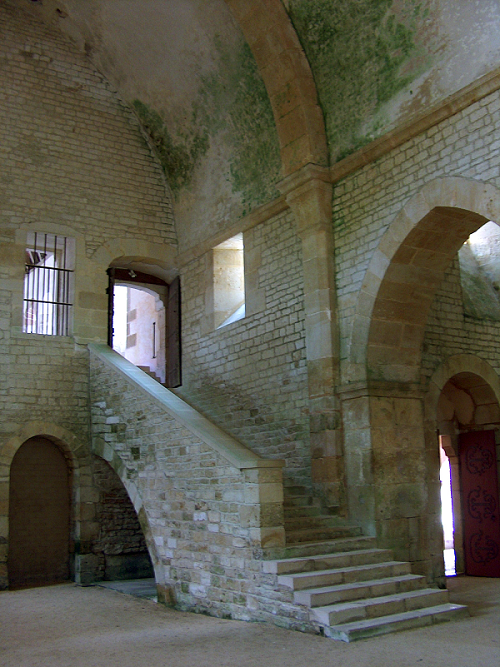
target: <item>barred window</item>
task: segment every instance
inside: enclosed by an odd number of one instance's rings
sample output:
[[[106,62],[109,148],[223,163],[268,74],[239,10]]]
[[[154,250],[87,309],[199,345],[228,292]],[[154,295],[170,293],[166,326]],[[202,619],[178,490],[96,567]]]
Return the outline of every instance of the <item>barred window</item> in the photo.
[[[23,321],[23,331],[27,333],[67,336],[71,331],[74,261],[74,239],[52,234],[29,232],[27,240],[25,267]]]

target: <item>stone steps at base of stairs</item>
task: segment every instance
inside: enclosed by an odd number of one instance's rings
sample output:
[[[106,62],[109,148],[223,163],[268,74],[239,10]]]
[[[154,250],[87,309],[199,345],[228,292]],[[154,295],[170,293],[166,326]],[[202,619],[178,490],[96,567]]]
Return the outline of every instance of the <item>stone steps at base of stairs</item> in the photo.
[[[294,591],[294,601],[309,607],[320,607],[337,603],[396,594],[423,588],[427,585],[424,577],[420,575],[405,574],[403,575],[330,586],[318,587]]]
[[[361,529],[356,526],[331,526],[329,527],[309,528],[286,531],[286,544],[292,544],[308,542],[317,542],[349,537],[361,536]]]
[[[293,519],[301,517],[305,519],[311,517],[315,517],[321,515],[322,511],[321,507],[319,505],[315,505],[299,506],[289,505],[285,503],[284,506],[284,514],[286,519]]]
[[[469,615],[467,607],[448,603],[421,609],[354,622],[324,627],[323,632],[326,637],[348,642],[358,639],[371,637],[392,632],[427,626],[437,623],[463,618]]]
[[[261,555],[264,561],[284,560],[296,558],[305,558],[318,555],[326,554],[330,555],[350,551],[369,549],[376,548],[376,539],[372,537],[360,536],[339,538],[330,540],[313,541],[304,543],[289,544],[283,547],[266,548]]]
[[[285,490],[284,501],[284,506],[287,507],[311,507],[309,506],[321,507],[321,503],[319,499],[314,497],[310,495],[287,495]]]
[[[392,554],[391,550],[372,548],[341,551],[336,553],[318,554],[292,558],[279,559],[263,562],[263,571],[266,573],[282,575],[304,572],[311,572],[328,569],[366,565],[384,562],[392,560]]]
[[[389,561],[329,569],[281,575],[278,577],[278,583],[295,591],[314,588],[323,588],[327,586],[335,586],[379,579],[395,577],[411,574],[411,567],[409,562]]]
[[[424,588],[403,593],[373,598],[358,600],[313,608],[310,615],[312,620],[316,621],[319,625],[324,627],[378,618],[384,616],[398,614],[448,603],[448,590],[433,588]]]
[[[345,527],[345,523],[337,517],[323,514],[291,517],[290,518],[285,511],[285,517],[284,521],[285,533],[288,534],[301,530],[307,530],[327,528]]]

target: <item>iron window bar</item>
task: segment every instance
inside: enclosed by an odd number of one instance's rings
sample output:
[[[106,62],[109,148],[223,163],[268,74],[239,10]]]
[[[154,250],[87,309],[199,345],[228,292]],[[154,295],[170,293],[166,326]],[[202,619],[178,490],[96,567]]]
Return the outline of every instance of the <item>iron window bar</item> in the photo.
[[[69,245],[68,238],[50,234],[41,234],[35,232],[32,236],[33,241],[26,250],[24,293],[24,317],[23,330],[27,333],[34,333],[46,335],[69,335],[70,313],[72,305],[71,298],[71,285],[73,270],[70,266]]]

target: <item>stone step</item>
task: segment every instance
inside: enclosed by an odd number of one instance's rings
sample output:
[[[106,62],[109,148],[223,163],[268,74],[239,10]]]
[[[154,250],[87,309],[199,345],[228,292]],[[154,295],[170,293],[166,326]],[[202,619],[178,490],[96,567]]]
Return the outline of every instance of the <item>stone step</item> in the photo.
[[[268,561],[264,561],[263,566],[264,573],[283,575],[304,572],[309,572],[336,568],[349,567],[378,563],[392,560],[392,552],[388,550],[374,548],[370,549],[359,549],[348,551],[342,551],[338,553],[330,553]]]
[[[311,610],[311,619],[325,627],[401,613],[448,603],[448,590],[425,588],[392,595],[366,599],[315,608]]]
[[[331,526],[333,527],[311,528],[302,529],[298,530],[286,531],[286,544],[293,544],[307,542],[318,542],[328,540],[332,540],[345,537],[354,537],[361,534],[361,528],[354,526]]]
[[[404,574],[403,575],[371,580],[352,582],[343,584],[298,590],[294,590],[294,598],[295,602],[311,607],[320,607],[350,601],[396,594],[419,589],[426,587],[426,580],[422,575]]]
[[[313,505],[321,508],[321,504],[318,498],[316,498],[310,495],[284,495],[284,507],[292,507],[309,506]]]
[[[285,511],[285,517],[284,524],[286,533],[304,529],[310,529],[328,527],[339,527],[339,519],[333,516],[321,514],[314,516],[306,516],[308,517],[301,516],[288,518]]]
[[[395,561],[388,561],[386,562],[323,570],[282,575],[278,576],[278,583],[295,591],[314,588],[321,588],[327,586],[333,586],[377,579],[386,579],[390,577],[396,577],[411,573],[411,563]]]
[[[308,517],[321,515],[322,511],[320,505],[298,506],[287,506],[285,503],[284,510],[285,520],[288,519],[303,517],[305,521]]]
[[[308,493],[306,487],[300,485],[289,483],[284,482],[284,491],[285,499],[287,496],[302,495],[307,495]]]
[[[469,615],[467,607],[450,603],[370,619],[326,627],[324,629],[325,636],[346,642],[408,629],[427,626],[437,623],[463,618]]]
[[[345,551],[349,551],[369,549],[376,547],[376,539],[372,537],[360,536],[340,538],[329,540],[292,544],[284,547],[268,548],[263,551],[263,561],[285,560],[296,558],[302,558],[319,555],[341,553]]]

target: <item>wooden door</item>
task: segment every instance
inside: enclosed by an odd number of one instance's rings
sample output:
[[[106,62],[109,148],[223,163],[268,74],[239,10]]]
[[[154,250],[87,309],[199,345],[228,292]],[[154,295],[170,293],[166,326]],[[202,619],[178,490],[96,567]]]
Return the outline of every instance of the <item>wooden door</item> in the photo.
[[[181,313],[180,280],[177,276],[169,286],[167,312],[167,386],[173,388],[180,386],[182,381],[181,378]]]
[[[459,437],[459,453],[462,503],[464,518],[464,545],[466,574],[474,576],[500,577],[500,531],[499,498],[495,441],[494,430],[463,433]]]
[[[70,495],[69,478],[66,460],[58,448],[50,441],[41,437],[35,437],[24,443],[17,452],[12,462],[10,474],[8,567],[10,588],[44,585],[69,580]]]

